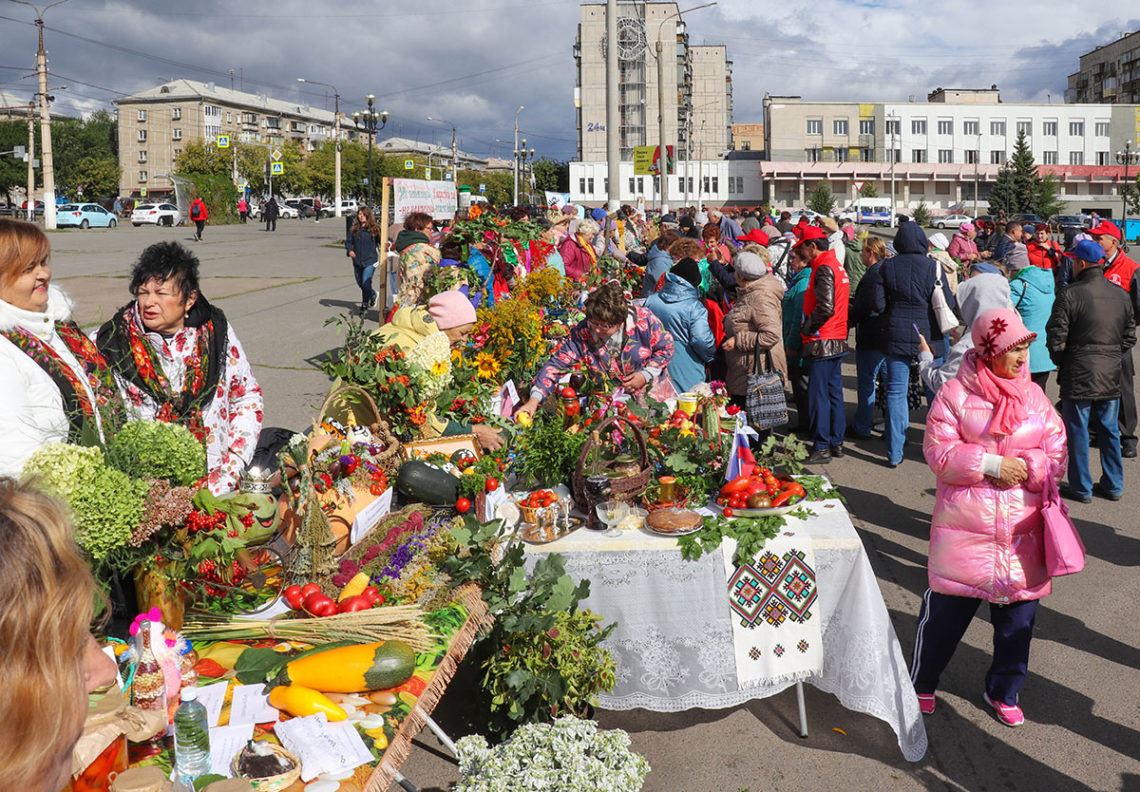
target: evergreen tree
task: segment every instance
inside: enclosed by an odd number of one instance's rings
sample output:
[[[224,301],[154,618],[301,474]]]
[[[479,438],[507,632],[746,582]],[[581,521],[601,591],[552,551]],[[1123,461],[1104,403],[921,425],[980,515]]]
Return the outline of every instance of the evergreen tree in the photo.
[[[1003,211],[1008,214],[1031,213],[1035,211],[1041,192],[1041,182],[1034,159],[1024,132],[1019,130],[1012,156],[1000,171],[991,194],[989,205],[990,213],[996,215]]]
[[[829,186],[826,182],[820,181],[813,190],[808,200],[808,208],[822,215],[830,215],[835,206],[836,200]]]
[[[1063,212],[1065,208],[1065,202],[1059,198],[1060,186],[1055,176],[1050,174],[1039,180],[1036,198],[1034,203],[1033,212],[1046,219]]]
[[[867,181],[859,191],[859,196],[867,198],[874,198],[878,197],[878,192],[873,182]]]
[[[1011,162],[1007,162],[999,171],[997,178],[990,192],[988,203],[988,212],[992,215],[1018,213],[1014,183],[1014,175]]]

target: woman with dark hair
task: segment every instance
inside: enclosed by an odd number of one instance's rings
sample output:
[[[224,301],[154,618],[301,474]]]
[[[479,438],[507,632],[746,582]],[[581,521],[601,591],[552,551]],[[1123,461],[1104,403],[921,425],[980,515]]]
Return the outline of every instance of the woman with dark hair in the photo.
[[[130,419],[150,419],[182,424],[207,445],[208,488],[217,495],[234,489],[254,453],[263,422],[263,397],[241,345],[222,311],[209,303],[199,290],[198,259],[181,244],[163,241],[145,249],[132,270],[130,289],[135,298],[98,329],[96,344],[112,367]]]
[[[624,296],[621,284],[610,280],[592,292],[585,301],[585,319],[577,324],[559,344],[550,358],[537,375],[531,389],[530,398],[518,408],[517,412],[534,413],[545,398],[555,391],[562,376],[580,363],[584,366],[587,376],[603,376],[636,396],[647,394],[660,401],[676,396],[667,371],[674,352],[673,339],[654,315],[645,308],[632,306]]]
[[[99,443],[108,425],[120,422],[122,405],[108,363],[71,318],[71,299],[51,283],[50,246],[45,233],[32,223],[0,218],[0,475],[18,476],[28,458],[42,446],[52,442]]]
[[[362,314],[375,305],[377,296],[372,284],[372,280],[378,263],[378,247],[380,236],[380,230],[369,207],[362,207],[357,210],[356,218],[345,240],[346,255],[352,260],[354,275],[357,286],[361,289],[362,299],[360,310]]]
[[[432,245],[429,235],[433,229],[433,220],[429,214],[422,212],[412,212],[405,218],[403,228],[396,237],[394,247],[399,256],[397,293],[396,302],[402,307],[410,307],[424,303],[424,278],[430,267],[438,265],[440,258],[439,251]]]

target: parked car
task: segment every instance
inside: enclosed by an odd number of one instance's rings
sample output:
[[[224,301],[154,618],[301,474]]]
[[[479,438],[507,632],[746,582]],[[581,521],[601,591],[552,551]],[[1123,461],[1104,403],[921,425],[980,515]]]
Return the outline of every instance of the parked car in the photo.
[[[278,200],[278,219],[298,219],[298,213],[295,206],[290,205],[286,202]],[[261,210],[259,204],[254,204],[251,208],[251,216],[255,219],[260,219],[261,215]]]
[[[358,203],[356,199],[342,199],[341,204],[341,214],[344,216],[354,216],[358,210]],[[322,206],[321,213],[321,217],[331,217],[335,215],[335,206],[332,204]]]
[[[790,222],[794,225],[799,223],[801,217],[806,217],[809,223],[814,223],[820,215],[817,213],[809,209],[804,209],[793,211],[790,217]]]
[[[37,217],[42,217],[44,210],[44,203],[40,200],[36,200],[34,206],[34,215]],[[28,204],[27,199],[21,203],[20,207],[25,219],[27,214]]]
[[[964,223],[973,221],[968,215],[962,214],[951,214],[937,218],[934,224],[939,229],[944,229],[949,227],[956,228]]]
[[[1029,224],[1036,225],[1045,223],[1045,219],[1038,215],[1029,213],[1023,214],[1015,214],[1009,219],[1014,222],[1020,222],[1023,226]]]
[[[61,228],[66,227],[77,227],[83,229],[91,227],[100,227],[113,228],[117,226],[117,221],[113,213],[97,204],[89,203],[77,204],[71,203],[57,207],[57,226]]]
[[[1088,227],[1087,222],[1085,217],[1081,215],[1055,215],[1049,218],[1049,225],[1061,232],[1071,229],[1078,231],[1085,231]]]
[[[176,205],[168,203],[144,203],[136,205],[131,214],[130,219],[133,226],[137,227],[143,224],[171,227],[182,223],[181,213]]]

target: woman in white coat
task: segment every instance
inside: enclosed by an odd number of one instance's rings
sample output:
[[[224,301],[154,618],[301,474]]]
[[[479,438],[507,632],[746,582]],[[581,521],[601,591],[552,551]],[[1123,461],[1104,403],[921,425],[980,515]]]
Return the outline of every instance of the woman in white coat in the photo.
[[[121,421],[122,405],[108,364],[92,342],[71,319],[71,301],[61,290],[51,285],[50,246],[47,237],[36,225],[18,220],[0,219],[0,475],[18,476],[28,458],[42,446],[51,442],[91,443],[102,439],[110,424]]]

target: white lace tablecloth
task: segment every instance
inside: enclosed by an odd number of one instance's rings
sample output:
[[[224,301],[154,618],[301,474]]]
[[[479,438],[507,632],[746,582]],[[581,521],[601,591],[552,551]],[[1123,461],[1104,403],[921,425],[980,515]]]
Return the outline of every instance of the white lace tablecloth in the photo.
[[[612,710],[646,709],[661,712],[676,712],[694,708],[726,708],[779,693],[795,682],[741,689],[737,683],[724,563],[719,553],[707,554],[697,561],[683,561],[675,540],[636,530],[611,538],[583,528],[551,544],[525,547],[531,563],[549,552],[563,555],[570,575],[591,580],[591,593],[583,605],[619,625],[605,644],[617,661],[617,683],[613,691],[600,697],[600,707]],[[788,530],[810,537],[815,554],[824,656],[822,672],[805,681],[836,696],[846,708],[872,715],[890,724],[906,760],[919,761],[927,749],[927,738],[909,672],[864,547],[840,501],[810,503],[815,516],[804,520],[788,517]]]

